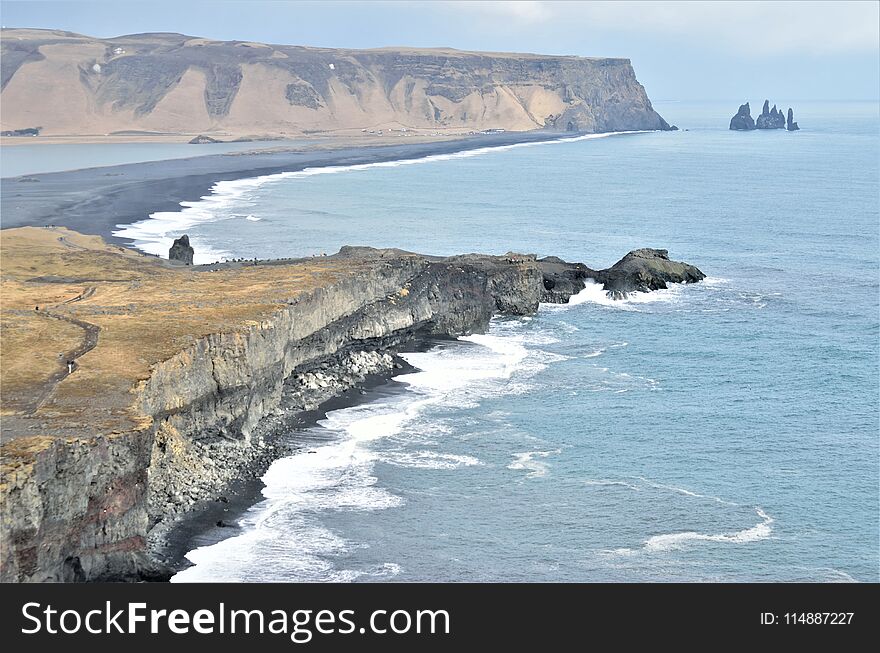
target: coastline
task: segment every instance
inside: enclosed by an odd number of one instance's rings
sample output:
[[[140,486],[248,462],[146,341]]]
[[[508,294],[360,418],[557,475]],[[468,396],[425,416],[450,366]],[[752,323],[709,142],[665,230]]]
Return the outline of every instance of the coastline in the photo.
[[[273,454],[261,459],[252,467],[226,487],[221,497],[203,500],[173,523],[162,536],[161,549],[162,562],[171,570],[168,576],[156,579],[167,581],[174,574],[192,565],[185,556],[191,551],[199,547],[212,545],[241,533],[239,521],[250,509],[265,499],[261,491],[266,487],[261,478],[275,460],[292,455],[307,455],[309,447],[315,440],[307,435],[330,412],[365,404],[393,395],[406,393],[407,389],[405,384],[394,381],[395,377],[419,371],[402,358],[394,356],[400,367],[381,373],[370,374],[362,381],[325,400],[314,409],[297,412],[287,424],[271,424],[263,437],[276,445]],[[436,342],[425,339],[410,344],[412,351],[426,351],[435,346]]]
[[[636,250],[605,271],[548,257],[470,254],[441,258],[393,250],[347,247],[321,260],[287,260],[252,268],[228,263],[214,275],[203,275],[200,268],[182,267],[60,228],[11,230],[4,235],[5,259],[19,302],[6,310],[29,329],[42,324],[47,298],[59,284],[96,284],[52,308],[100,331],[101,341],[77,374],[52,389],[51,406],[22,404],[14,420],[4,419],[15,439],[4,443],[4,464],[8,466],[7,502],[40,512],[48,505],[68,506],[61,519],[54,519],[37,560],[30,557],[32,533],[24,520],[11,525],[1,533],[16,551],[4,561],[3,577],[21,580],[164,580],[180,565],[199,537],[207,537],[225,512],[239,515],[259,499],[262,484],[256,481],[273,461],[301,447],[303,442],[279,442],[279,434],[300,431],[332,409],[371,399],[360,392],[406,368],[397,353],[426,339],[485,332],[492,315],[533,315],[542,302],[565,303],[591,279],[642,291],[639,280],[656,275],[657,284],[703,278],[696,268],[668,260],[663,250]],[[142,164],[130,168],[159,170],[161,179],[128,182],[115,194],[91,199],[111,207],[135,187],[144,203],[157,196],[145,191],[167,180],[169,166]],[[94,179],[94,169],[43,176],[69,184],[78,177]],[[467,149],[523,143],[522,138],[505,142],[480,140]],[[17,380],[22,401],[32,395],[33,380]],[[382,148],[379,155],[400,161],[402,150]],[[60,470],[48,483],[41,481],[40,469]],[[82,423],[83,397],[89,397],[90,420]],[[66,459],[89,461],[87,475]],[[571,134],[527,139],[531,142],[572,138]],[[407,148],[404,154],[419,158],[434,154]],[[31,428],[45,433],[37,442],[26,436]],[[90,232],[100,234],[106,223],[96,219]],[[232,535],[235,529],[218,528],[212,537]],[[110,212],[110,229],[121,219]],[[42,189],[40,181],[20,184]],[[32,276],[41,266],[48,275]]]
[[[3,217],[0,228],[53,225],[66,227],[80,233],[100,236],[110,243],[131,247],[131,240],[114,236],[117,225],[135,223],[155,212],[179,210],[181,201],[193,202],[208,194],[215,183],[287,172],[295,172],[312,167],[343,166],[412,159],[489,147],[559,140],[581,135],[567,132],[530,131],[474,136],[462,139],[394,145],[346,146],[330,149],[316,147],[213,155],[30,175],[0,179],[0,211]]]

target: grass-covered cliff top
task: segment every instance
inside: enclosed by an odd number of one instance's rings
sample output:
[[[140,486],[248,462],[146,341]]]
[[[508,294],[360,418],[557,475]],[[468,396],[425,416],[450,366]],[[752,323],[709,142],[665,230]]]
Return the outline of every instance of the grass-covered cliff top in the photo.
[[[136,385],[149,377],[151,366],[174,355],[203,335],[239,331],[260,323],[296,296],[360,271],[376,262],[319,258],[269,265],[231,265],[215,271],[174,265],[63,228],[26,228],[4,230],[0,239],[0,388],[2,395],[2,434],[4,459],[26,454],[57,437],[87,437],[112,434],[148,426],[150,421],[134,409]],[[75,359],[75,370],[68,375],[66,362]]]

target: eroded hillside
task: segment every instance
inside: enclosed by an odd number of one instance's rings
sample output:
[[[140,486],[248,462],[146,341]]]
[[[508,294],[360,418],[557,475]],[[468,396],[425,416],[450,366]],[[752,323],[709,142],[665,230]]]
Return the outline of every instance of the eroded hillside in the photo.
[[[486,129],[527,130],[542,128],[587,132],[669,128],[654,110],[628,59],[469,52],[446,49],[396,49],[350,50],[218,41],[175,34],[143,34],[100,39],[59,31],[20,29],[2,30],[2,130],[41,128],[41,135],[101,135],[136,132],[187,135],[201,133],[225,136],[292,136],[311,133],[353,133],[394,129],[399,135],[426,130],[450,133]]]

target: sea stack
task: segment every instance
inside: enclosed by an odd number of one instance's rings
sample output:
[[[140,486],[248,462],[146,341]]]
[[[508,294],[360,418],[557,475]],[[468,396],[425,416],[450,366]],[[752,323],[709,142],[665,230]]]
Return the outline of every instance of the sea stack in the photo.
[[[730,130],[748,131],[756,128],[755,123],[750,114],[750,107],[748,101],[746,103],[740,106],[738,111],[734,117],[730,120]]]
[[[795,131],[799,130],[798,123],[793,120],[793,112],[792,108],[789,108],[787,114],[787,131]]]
[[[769,107],[769,100],[765,100],[761,115],[757,118],[756,125],[756,129],[780,129],[785,128],[785,118],[781,111],[778,111],[775,103],[771,110]]]
[[[169,260],[181,262],[185,265],[193,265],[194,255],[194,250],[190,244],[188,235],[184,234],[173,242],[172,246],[169,251]]]

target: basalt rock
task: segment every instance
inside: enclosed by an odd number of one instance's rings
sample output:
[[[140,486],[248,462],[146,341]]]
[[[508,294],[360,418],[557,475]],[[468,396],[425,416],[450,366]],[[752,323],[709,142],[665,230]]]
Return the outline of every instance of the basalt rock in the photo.
[[[234,296],[237,310],[222,329],[168,342],[168,350],[133,387],[123,387],[118,411],[92,406],[92,395],[71,395],[89,420],[65,425],[65,436],[24,446],[30,429],[44,434],[47,415],[18,416],[24,427],[4,452],[4,484],[0,484],[3,518],[0,528],[0,581],[66,581],[159,579],[171,573],[164,551],[168,531],[196,506],[227,495],[231,483],[243,478],[259,478],[271,461],[291,452],[271,434],[288,432],[298,415],[363,382],[368,375],[389,373],[403,364],[394,354],[413,339],[486,332],[493,314],[531,315],[542,301],[565,303],[592,279],[614,295],[665,288],[667,283],[698,281],[705,276],[695,267],[669,260],[666,250],[638,249],[605,271],[551,257],[537,259],[534,254],[468,255],[440,258],[392,250],[348,247],[322,261],[319,275],[310,260],[281,261],[247,269],[249,278],[283,270],[282,281],[262,289],[259,297]],[[234,284],[220,282],[222,274],[241,280],[241,267],[219,268],[213,293],[235,292]],[[247,301],[275,306],[251,319]],[[189,280],[208,271],[181,268],[170,272]],[[192,250],[185,235],[174,246],[191,262]],[[70,310],[91,311],[93,307],[82,301]],[[99,433],[94,425],[99,417],[104,425]]]
[[[781,111],[778,111],[776,105],[773,105],[772,109],[769,108],[769,100],[765,100],[762,111],[756,122],[756,129],[780,129],[785,128],[785,117]]]
[[[169,260],[183,263],[185,265],[192,265],[194,258],[194,250],[190,244],[188,235],[184,234],[173,242],[172,246],[169,251]]]
[[[645,248],[632,251],[610,268],[589,275],[596,283],[602,283],[609,296],[614,299],[622,299],[632,292],[645,292],[666,289],[668,283],[691,283],[701,281],[706,275],[696,267],[689,264],[670,260],[667,250],[659,249]]]
[[[748,101],[746,103],[740,106],[738,111],[731,120],[729,129],[743,131],[753,130],[756,128],[755,123],[750,114],[750,107]]]
[[[557,257],[549,256],[539,260],[543,274],[542,283],[543,287],[542,296],[542,301],[548,303],[558,303],[563,304],[568,302],[570,297],[581,291],[585,286],[585,281],[594,277],[598,272],[581,263],[568,263]]]
[[[793,112],[792,108],[789,108],[787,114],[787,131],[795,131],[799,130],[798,123],[793,120]]]

